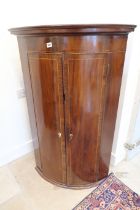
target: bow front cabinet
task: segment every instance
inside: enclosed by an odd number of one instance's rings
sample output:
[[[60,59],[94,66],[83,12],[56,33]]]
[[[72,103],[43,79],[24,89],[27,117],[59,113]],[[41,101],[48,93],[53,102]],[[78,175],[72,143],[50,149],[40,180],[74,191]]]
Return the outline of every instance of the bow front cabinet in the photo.
[[[118,105],[121,83],[128,33],[134,31],[135,25],[57,25],[55,26],[39,26],[16,28],[9,29],[11,33],[17,35],[25,85],[34,146],[37,171],[47,180],[60,186],[75,188],[91,187],[97,181],[108,175],[114,131]]]

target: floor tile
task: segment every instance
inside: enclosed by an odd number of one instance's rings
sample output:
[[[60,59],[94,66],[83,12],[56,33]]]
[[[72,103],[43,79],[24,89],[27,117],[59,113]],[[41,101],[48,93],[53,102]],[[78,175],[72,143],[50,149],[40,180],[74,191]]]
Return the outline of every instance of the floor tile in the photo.
[[[0,206],[0,210],[71,210],[75,206],[85,197],[92,192],[94,188],[79,190],[74,190],[62,188],[56,186],[46,181],[36,172],[35,167],[35,163],[34,156],[32,153],[28,155],[15,161],[4,167],[0,168],[0,186],[0,200],[2,204]],[[139,159],[138,157],[130,161],[123,161],[115,167],[111,168],[115,175],[134,191],[140,194],[140,178],[139,180],[140,169],[138,165],[139,163]],[[1,194],[1,189],[3,190]],[[4,187],[4,194],[3,192]]]
[[[9,165],[9,167],[12,172],[16,177],[17,182],[19,183],[24,192],[24,196],[26,196],[28,200],[29,199],[32,206],[38,210],[67,210],[71,209],[78,203],[88,194],[93,190],[93,188],[81,190],[74,190],[57,187],[41,178],[34,168],[35,164],[32,155],[25,159],[27,160],[18,160],[18,163],[15,162]]]
[[[7,166],[4,166],[0,168],[0,204],[6,201],[20,192],[20,186],[18,185],[14,176],[11,172]]]
[[[16,196],[14,196],[14,197],[10,199],[6,202],[0,205],[0,210],[35,210],[37,209],[32,209],[29,203],[27,203],[26,199],[22,196],[24,195],[20,195],[20,194]]]

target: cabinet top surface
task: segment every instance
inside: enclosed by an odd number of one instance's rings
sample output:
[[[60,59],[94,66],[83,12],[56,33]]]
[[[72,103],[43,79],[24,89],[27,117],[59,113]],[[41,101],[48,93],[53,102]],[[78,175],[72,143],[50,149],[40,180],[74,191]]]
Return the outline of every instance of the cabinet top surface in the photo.
[[[79,24],[77,25],[48,25],[36,26],[32,26],[13,28],[9,29],[9,30],[12,34],[19,35],[27,36],[30,35],[53,34],[59,35],[70,34],[111,34],[127,34],[135,29],[136,25],[117,24]]]

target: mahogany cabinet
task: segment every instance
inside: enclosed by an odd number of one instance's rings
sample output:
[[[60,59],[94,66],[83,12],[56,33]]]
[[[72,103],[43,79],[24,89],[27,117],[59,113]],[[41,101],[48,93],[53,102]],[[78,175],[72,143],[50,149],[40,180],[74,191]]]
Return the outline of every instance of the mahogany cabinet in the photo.
[[[72,188],[89,187],[95,182],[107,176],[109,167],[117,111],[120,91],[124,60],[125,56],[128,33],[134,30],[135,25],[60,25],[55,26],[40,26],[16,28],[9,29],[11,33],[17,35],[25,84],[30,119],[34,144],[37,171],[47,180],[58,185]]]

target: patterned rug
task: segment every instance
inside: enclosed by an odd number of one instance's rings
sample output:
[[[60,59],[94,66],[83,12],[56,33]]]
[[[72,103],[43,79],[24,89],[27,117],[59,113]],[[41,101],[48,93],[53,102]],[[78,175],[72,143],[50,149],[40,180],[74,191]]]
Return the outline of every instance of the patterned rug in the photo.
[[[97,188],[77,205],[73,210],[140,210],[140,197],[128,187],[124,184],[118,179],[117,179],[113,173],[112,172],[109,176],[102,181],[100,183]]]

